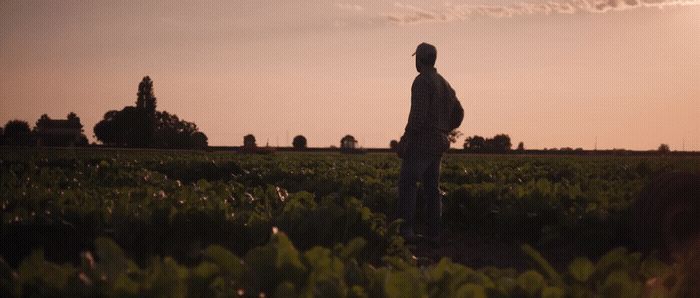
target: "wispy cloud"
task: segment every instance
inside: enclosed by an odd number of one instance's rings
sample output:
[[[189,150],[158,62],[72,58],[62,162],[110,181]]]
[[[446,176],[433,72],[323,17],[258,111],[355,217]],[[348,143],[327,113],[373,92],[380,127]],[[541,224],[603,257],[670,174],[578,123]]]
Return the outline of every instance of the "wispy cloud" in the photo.
[[[394,3],[395,12],[386,14],[387,21],[396,24],[411,24],[427,22],[446,22],[464,20],[477,17],[502,18],[535,15],[569,14],[582,13],[602,13],[610,11],[617,11],[648,7],[662,8],[671,6],[700,5],[700,0],[559,0],[561,1],[523,2],[507,5],[469,4],[458,4],[446,3],[441,9],[428,9],[398,2]]]

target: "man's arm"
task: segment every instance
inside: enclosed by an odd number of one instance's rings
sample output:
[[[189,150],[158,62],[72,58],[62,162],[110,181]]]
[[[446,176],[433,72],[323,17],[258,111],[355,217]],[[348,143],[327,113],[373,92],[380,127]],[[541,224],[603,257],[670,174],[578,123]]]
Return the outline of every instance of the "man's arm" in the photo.
[[[407,124],[404,135],[415,134],[424,126],[428,115],[432,93],[431,87],[425,79],[421,77],[417,77],[414,81],[412,86],[411,107]]]

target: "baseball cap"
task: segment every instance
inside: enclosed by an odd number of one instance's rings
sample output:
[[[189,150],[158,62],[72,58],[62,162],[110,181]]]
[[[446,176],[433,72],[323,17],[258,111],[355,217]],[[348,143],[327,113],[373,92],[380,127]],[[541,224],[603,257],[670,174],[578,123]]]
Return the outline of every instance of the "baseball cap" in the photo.
[[[426,60],[424,59],[430,57],[432,58],[436,57],[436,51],[437,53],[435,46],[432,45],[424,42],[418,45],[415,52],[411,55],[413,56],[417,56],[417,58],[421,60]]]

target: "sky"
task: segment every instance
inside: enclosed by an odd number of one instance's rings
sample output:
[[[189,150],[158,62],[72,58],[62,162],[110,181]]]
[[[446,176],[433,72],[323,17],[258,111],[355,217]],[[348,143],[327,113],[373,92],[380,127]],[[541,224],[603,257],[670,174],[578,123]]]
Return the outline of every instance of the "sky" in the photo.
[[[58,119],[73,111],[82,119],[86,135],[93,141],[93,128],[106,112],[135,104],[138,84],[146,74],[152,78],[159,108],[195,123],[209,138],[209,145],[242,145],[244,135],[254,133],[259,145],[288,146],[295,135],[304,135],[312,147],[337,146],[346,133],[355,136],[361,147],[388,147],[390,141],[403,135],[410,107],[410,86],[417,73],[411,55],[421,41],[436,45],[438,52],[436,68],[451,84],[465,109],[465,120],[459,129],[465,136],[509,134],[514,144],[523,141],[526,148],[578,147],[603,149],[620,148],[647,150],[666,142],[673,149],[700,150],[700,0],[480,0],[434,1],[341,0],[227,1],[0,0],[0,125],[12,119],[22,119],[33,125],[42,113]],[[463,137],[452,147],[462,147]]]

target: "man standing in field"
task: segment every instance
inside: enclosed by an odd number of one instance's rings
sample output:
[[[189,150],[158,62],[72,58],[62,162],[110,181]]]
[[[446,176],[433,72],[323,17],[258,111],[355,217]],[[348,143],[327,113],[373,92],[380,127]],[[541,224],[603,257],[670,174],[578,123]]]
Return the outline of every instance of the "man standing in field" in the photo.
[[[425,43],[421,43],[414,52],[416,68],[419,73],[412,84],[411,107],[407,126],[397,149],[397,153],[402,160],[399,182],[399,198],[396,210],[398,218],[402,219],[406,222],[401,225],[400,232],[408,243],[416,243],[420,237],[414,232],[414,219],[416,208],[417,181],[421,181],[424,189],[425,211],[428,223],[425,239],[432,243],[437,243],[441,235],[441,223],[442,207],[441,192],[439,188],[440,167],[442,154],[448,150],[450,145],[449,133],[460,125],[463,117],[463,110],[450,85],[436,70],[434,66],[436,59],[436,48],[432,45]]]

